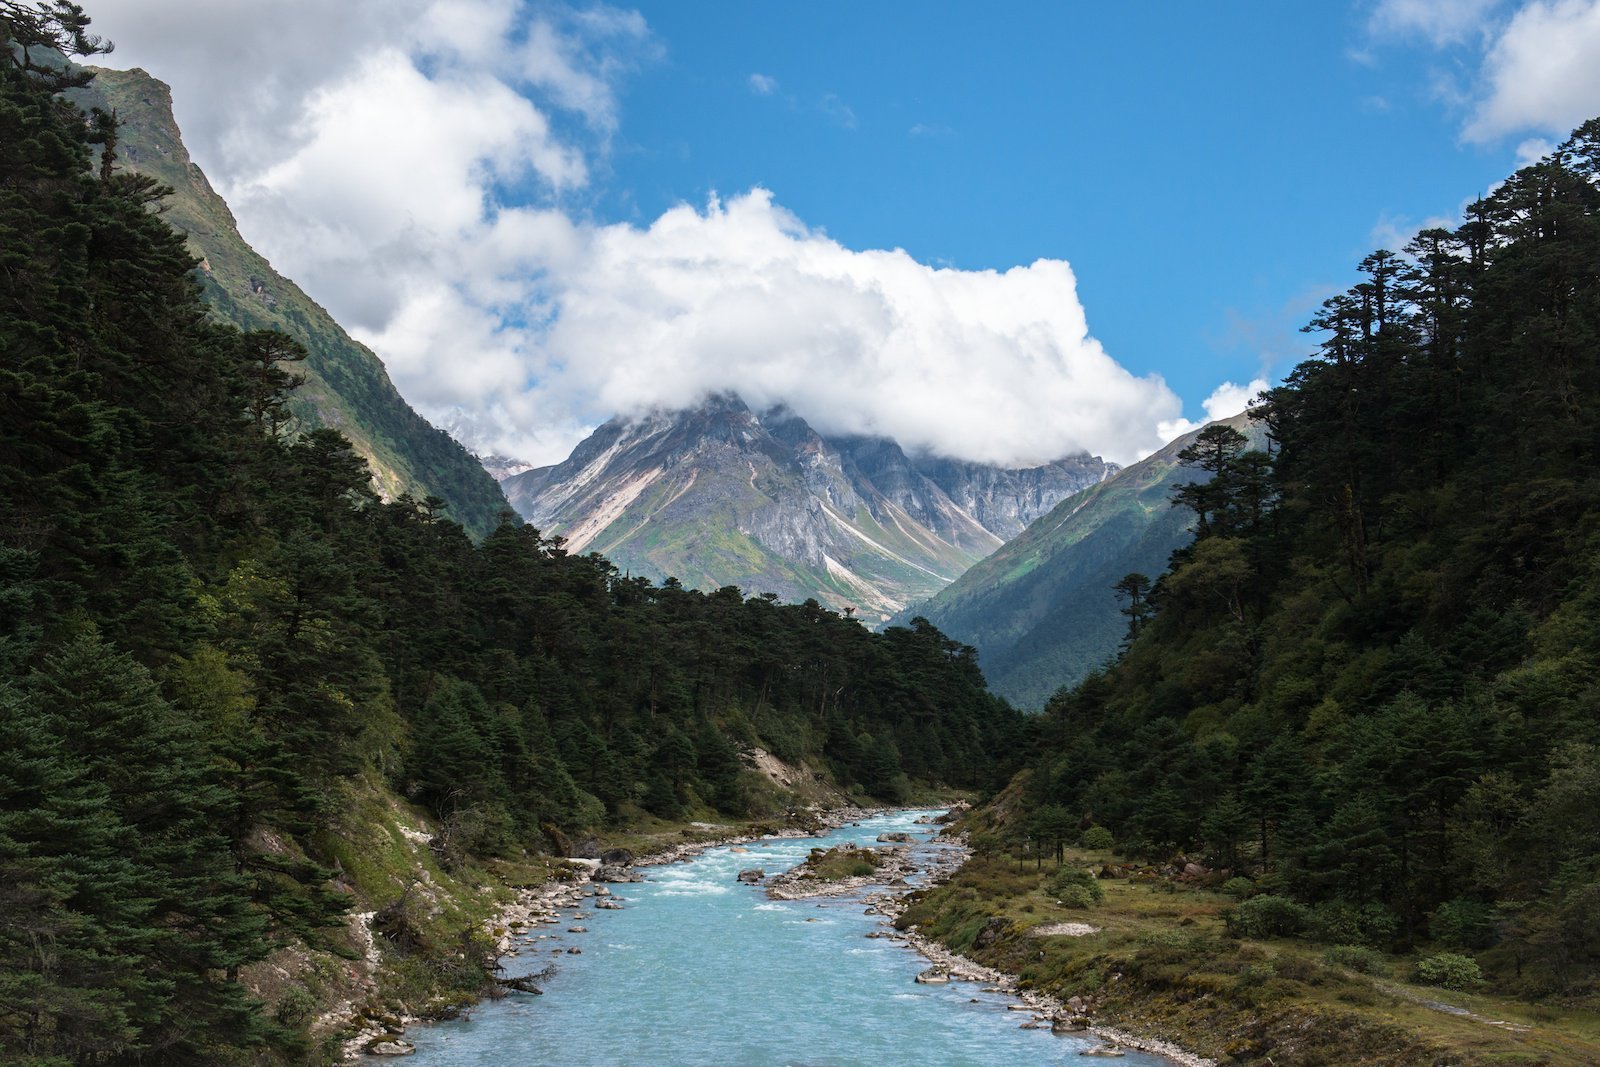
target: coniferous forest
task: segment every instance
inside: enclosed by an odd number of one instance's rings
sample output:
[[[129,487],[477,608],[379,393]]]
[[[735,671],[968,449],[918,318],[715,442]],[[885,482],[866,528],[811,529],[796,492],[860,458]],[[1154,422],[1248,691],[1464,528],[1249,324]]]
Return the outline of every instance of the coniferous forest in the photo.
[[[1155,858],[1185,851],[1249,880],[1234,922],[1238,931],[1403,949],[1422,944],[1475,953],[1502,988],[1530,995],[1592,993],[1600,957],[1600,355],[1600,121],[1589,122],[1555,151],[1469,207],[1459,228],[1421,231],[1399,252],[1372,252],[1349,290],[1326,301],[1308,327],[1318,351],[1252,410],[1269,435],[1265,453],[1225,426],[1213,425],[1184,456],[1195,476],[1173,500],[1193,516],[1197,536],[1152,588],[1137,574],[1123,590],[1130,635],[1118,662],[1055,697],[1046,711],[1025,803],[1037,827],[1082,819],[1105,827],[1128,853]]]
[[[185,244],[159,217],[163,188],[117,167],[115,120],[81,112],[57,95],[87,77],[50,59],[49,50],[91,55],[97,46],[76,8],[0,4],[0,450],[0,1060],[26,1064],[219,1063],[305,1055],[295,1017],[263,1012],[238,975],[281,945],[321,938],[352,905],[332,834],[346,783],[377,780],[435,815],[447,865],[537,850],[562,855],[569,836],[655,817],[768,815],[780,801],[754,787],[739,752],[756,745],[821,768],[867,797],[898,800],[916,783],[990,789],[1013,772],[1021,718],[985,690],[972,653],[924,624],[876,634],[815,604],[783,605],[730,588],[707,594],[624,576],[599,556],[574,556],[510,515],[478,545],[431,500],[376,498],[364,460],[332,429],[298,434],[285,406],[303,350],[282,333],[241,331],[208,318]]]

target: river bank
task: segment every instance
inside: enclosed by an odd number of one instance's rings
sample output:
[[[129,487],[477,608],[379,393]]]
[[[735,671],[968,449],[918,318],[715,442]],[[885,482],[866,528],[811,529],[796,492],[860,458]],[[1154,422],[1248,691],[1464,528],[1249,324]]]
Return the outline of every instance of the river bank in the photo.
[[[728,824],[696,823],[661,831],[620,835],[584,848],[595,855],[553,859],[540,868],[537,882],[505,885],[501,891],[507,895],[480,924],[480,933],[493,944],[493,957],[498,961],[514,958],[521,953],[516,944],[532,930],[559,929],[564,921],[580,921],[581,910],[605,899],[611,906],[626,907],[625,886],[643,876],[616,879],[605,867],[627,871],[686,862],[713,848],[814,836],[898,809],[819,805],[790,811],[786,826],[767,820]],[[403,1011],[365,1014],[348,1001],[342,1011],[327,1015],[324,1025],[348,1034],[340,1043],[339,1058],[352,1063],[367,1055],[389,1056],[406,1055],[413,1047],[405,1035],[409,1028],[471,1013],[473,1007],[450,1003],[439,1012]],[[353,917],[362,934],[367,962],[379,981],[385,964],[370,930],[373,912]],[[490,986],[476,1002],[508,994],[504,987]]]
[[[902,932],[958,958],[1014,977],[1018,994],[1043,997],[1042,1004],[1086,1004],[1098,1030],[1116,1041],[1118,1033],[1170,1042],[1222,1064],[1322,1065],[1333,1063],[1355,1067],[1412,1067],[1422,1064],[1578,1066],[1600,1062],[1600,1034],[1592,1021],[1569,1011],[1563,1018],[1505,997],[1416,986],[1408,960],[1373,951],[1358,954],[1287,938],[1259,939],[1231,936],[1223,918],[1236,899],[1157,867],[1119,865],[1109,852],[1068,848],[1063,866],[1099,871],[1104,900],[1085,907],[1065,907],[1049,889],[1057,865],[991,852],[974,857],[944,884],[909,897],[895,922]]]
[[[944,886],[972,856],[964,833],[939,838],[945,848],[933,853],[896,843],[906,835],[884,835],[874,873],[831,876],[830,872],[848,871],[851,856],[867,850],[815,850],[805,862],[765,881],[768,898],[788,901],[847,896],[873,885],[894,885],[861,898],[868,913],[880,916],[880,929],[867,936],[890,939],[916,951],[933,965],[918,981],[952,981],[977,983],[1015,999],[1031,1016],[1022,1026],[1033,1028],[1059,1028],[1065,1023],[1102,1041],[1105,1054],[1120,1049],[1133,1049],[1158,1055],[1184,1067],[1217,1067],[1215,1061],[1161,1039],[1090,1021],[1084,1026],[1085,1011],[1092,1011],[1092,1002],[1079,997],[1063,1000],[1023,986],[1019,975],[984,965],[911,928],[900,930],[896,923],[907,909],[913,893]],[[1088,924],[1060,924],[1079,928],[1070,932],[1094,932]]]

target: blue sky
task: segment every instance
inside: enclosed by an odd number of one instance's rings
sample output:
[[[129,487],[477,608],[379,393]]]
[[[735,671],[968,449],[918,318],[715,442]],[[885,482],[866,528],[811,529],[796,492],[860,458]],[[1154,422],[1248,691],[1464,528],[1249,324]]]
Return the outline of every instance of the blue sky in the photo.
[[[1323,298],[1347,286],[1362,255],[1441,221],[1600,109],[1600,0],[1358,0],[1346,4],[716,3],[563,4],[552,0],[279,0],[100,0],[89,12],[119,47],[113,65],[142,65],[173,85],[175,109],[192,154],[233,206],[245,236],[379,354],[409,401],[474,447],[553,463],[611,413],[688,404],[708,390],[737,389],[755,404],[786,402],[824,431],[885,433],[910,448],[1016,465],[1084,449],[1127,463],[1200,420],[1239,405],[1247,382],[1281,377],[1315,342],[1297,332]]]
[[[1509,135],[1484,144],[1463,142],[1461,107],[1439,98],[1436,79],[1458,60],[1415,39],[1386,42],[1369,31],[1370,8],[1334,4],[980,5],[966,3],[837,5],[819,15],[817,5],[648,3],[638,6],[665,48],[622,91],[622,130],[598,212],[609,218],[651,219],[676,202],[763,185],[794,213],[850,248],[901,247],[925,263],[1000,269],[1048,256],[1072,262],[1092,332],[1134,373],[1159,372],[1185,400],[1188,416],[1219,381],[1283,373],[1308,347],[1297,330],[1323,296],[1350,283],[1354,264],[1393,227],[1407,232],[1429,216],[1448,216],[1514,168],[1519,138]],[[752,89],[752,74],[773,80],[768,96]]]

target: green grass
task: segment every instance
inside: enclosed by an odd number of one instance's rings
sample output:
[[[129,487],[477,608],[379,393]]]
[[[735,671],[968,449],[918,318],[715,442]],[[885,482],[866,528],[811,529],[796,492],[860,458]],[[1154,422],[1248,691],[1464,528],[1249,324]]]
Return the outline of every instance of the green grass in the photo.
[[[1577,1007],[1532,1005],[1488,992],[1457,992],[1412,984],[1414,960],[1380,954],[1388,969],[1340,965],[1327,947],[1289,939],[1239,940],[1226,936],[1221,914],[1234,900],[1220,893],[1164,880],[1101,879],[1106,901],[1087,909],[1059,908],[1045,888],[1054,868],[994,855],[973,859],[944,886],[920,895],[899,921],[989,964],[1019,975],[1023,985],[1063,999],[1078,994],[1100,998],[1096,1020],[1178,1043],[1224,1063],[1254,1063],[1404,1067],[1418,1064],[1574,1066],[1600,1063],[1600,1015]],[[1084,937],[1035,935],[1037,927],[1058,922],[1090,923],[1099,931]],[[1105,863],[1110,855],[1075,849],[1066,862],[1082,866]],[[999,932],[981,949],[973,948],[980,932],[990,925]],[[1437,1009],[1439,1003],[1472,1013],[1464,1016]]]

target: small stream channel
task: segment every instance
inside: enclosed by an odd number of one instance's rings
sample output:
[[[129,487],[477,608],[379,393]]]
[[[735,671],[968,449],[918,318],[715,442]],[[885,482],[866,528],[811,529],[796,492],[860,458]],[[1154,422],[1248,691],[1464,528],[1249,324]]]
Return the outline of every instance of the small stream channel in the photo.
[[[688,862],[643,868],[648,881],[611,887],[627,903],[620,911],[582,909],[586,917],[530,930],[506,965],[507,974],[529,974],[556,963],[543,996],[516,995],[478,1006],[471,1018],[409,1029],[418,1052],[402,1061],[410,1067],[529,1067],[533,1065],[731,1065],[812,1067],[1093,1063],[1078,1053],[1101,1043],[1092,1037],[1018,1029],[1032,1015],[1006,1010],[1015,1000],[972,983],[914,984],[927,961],[900,942],[865,937],[883,920],[865,913],[859,895],[822,901],[770,902],[762,889],[736,881],[739,870],[757,866],[770,875],[799,864],[814,845],[872,844],[881,832],[908,831],[927,850],[949,847],[928,841],[936,827],[915,822],[929,812],[907,811],[878,816],[815,838],[772,839],[711,849]],[[1170,1060],[1131,1051],[1113,1062],[1136,1067],[1170,1066]],[[566,933],[570,925],[584,925],[586,933]]]

